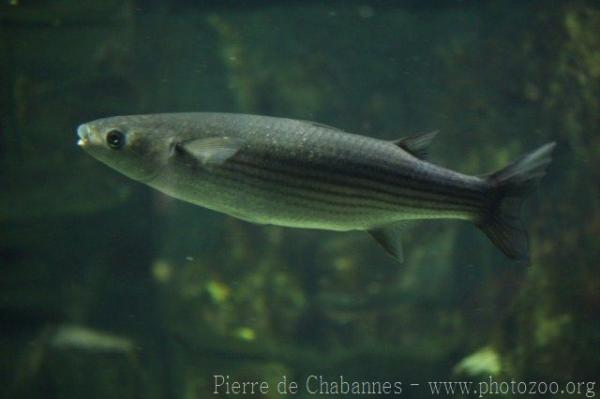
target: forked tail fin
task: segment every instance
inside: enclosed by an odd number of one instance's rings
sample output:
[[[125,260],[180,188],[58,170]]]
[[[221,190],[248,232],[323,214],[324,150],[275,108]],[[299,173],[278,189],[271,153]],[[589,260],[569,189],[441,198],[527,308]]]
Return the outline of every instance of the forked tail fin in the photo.
[[[544,145],[518,159],[504,168],[487,176],[486,177],[493,187],[493,193],[490,205],[476,225],[489,237],[492,242],[504,252],[509,258],[517,260],[528,260],[529,254],[528,234],[522,225],[520,218],[520,211],[525,198],[545,174],[547,166],[551,161],[551,155],[556,143],[552,142]]]

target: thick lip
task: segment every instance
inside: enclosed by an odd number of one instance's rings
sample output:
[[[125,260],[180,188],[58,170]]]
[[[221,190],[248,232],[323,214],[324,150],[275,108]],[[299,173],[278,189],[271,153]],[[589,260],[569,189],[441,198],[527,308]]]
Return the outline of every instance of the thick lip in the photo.
[[[82,147],[88,144],[89,142],[89,137],[88,139],[89,133],[89,129],[87,125],[83,124],[77,128],[77,133],[79,137],[77,144],[78,145]]]

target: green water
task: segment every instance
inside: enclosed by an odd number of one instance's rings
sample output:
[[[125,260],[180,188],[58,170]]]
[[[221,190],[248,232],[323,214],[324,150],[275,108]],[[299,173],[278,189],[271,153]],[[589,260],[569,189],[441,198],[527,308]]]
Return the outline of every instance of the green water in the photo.
[[[486,389],[497,397],[594,397],[600,394],[600,184],[600,4],[596,1],[318,1],[262,2],[161,0],[87,1],[0,1],[0,398],[180,398],[247,397],[252,388],[256,397],[480,397]],[[178,111],[241,112],[312,120],[373,137],[394,139],[415,133],[441,130],[431,149],[430,161],[465,173],[478,174],[494,170],[546,142],[557,141],[553,164],[522,212],[530,236],[531,265],[511,262],[479,231],[467,223],[438,221],[417,224],[403,236],[405,263],[397,264],[364,233],[339,233],[257,226],[174,200],[110,170],[77,147],[76,126],[105,116]],[[470,383],[471,394],[434,395],[432,385],[446,381]]]

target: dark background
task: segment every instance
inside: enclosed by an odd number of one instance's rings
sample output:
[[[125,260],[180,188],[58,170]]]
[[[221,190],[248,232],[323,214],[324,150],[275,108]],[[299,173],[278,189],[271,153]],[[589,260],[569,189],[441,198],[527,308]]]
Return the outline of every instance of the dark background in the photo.
[[[283,374],[301,382],[309,374],[369,381],[403,381],[406,397],[430,397],[424,387],[411,389],[406,384],[446,379],[548,381],[595,381],[600,373],[600,276],[600,193],[600,9],[598,1],[331,1],[252,2],[192,1],[1,1],[0,14],[0,395],[9,398],[200,398],[210,396],[213,374],[228,374],[239,380],[268,380],[273,387]],[[552,166],[523,213],[531,235],[532,263],[528,266],[508,261],[477,229],[462,223],[439,222],[418,224],[404,239],[405,263],[399,266],[363,233],[335,233],[256,226],[167,198],[116,173],[77,148],[75,129],[80,123],[109,115],[179,111],[244,112],[313,120],[386,140],[435,129],[442,131],[432,146],[432,161],[466,173],[485,173],[550,140],[559,143]]]

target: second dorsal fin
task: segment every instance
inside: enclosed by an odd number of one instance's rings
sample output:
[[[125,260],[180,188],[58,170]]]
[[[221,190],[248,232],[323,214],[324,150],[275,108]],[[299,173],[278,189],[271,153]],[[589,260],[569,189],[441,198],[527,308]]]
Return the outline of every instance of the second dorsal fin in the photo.
[[[428,154],[428,150],[429,146],[433,140],[437,135],[440,132],[436,130],[428,133],[420,134],[402,138],[393,141],[391,142],[408,152],[414,156],[420,159],[426,159]]]

